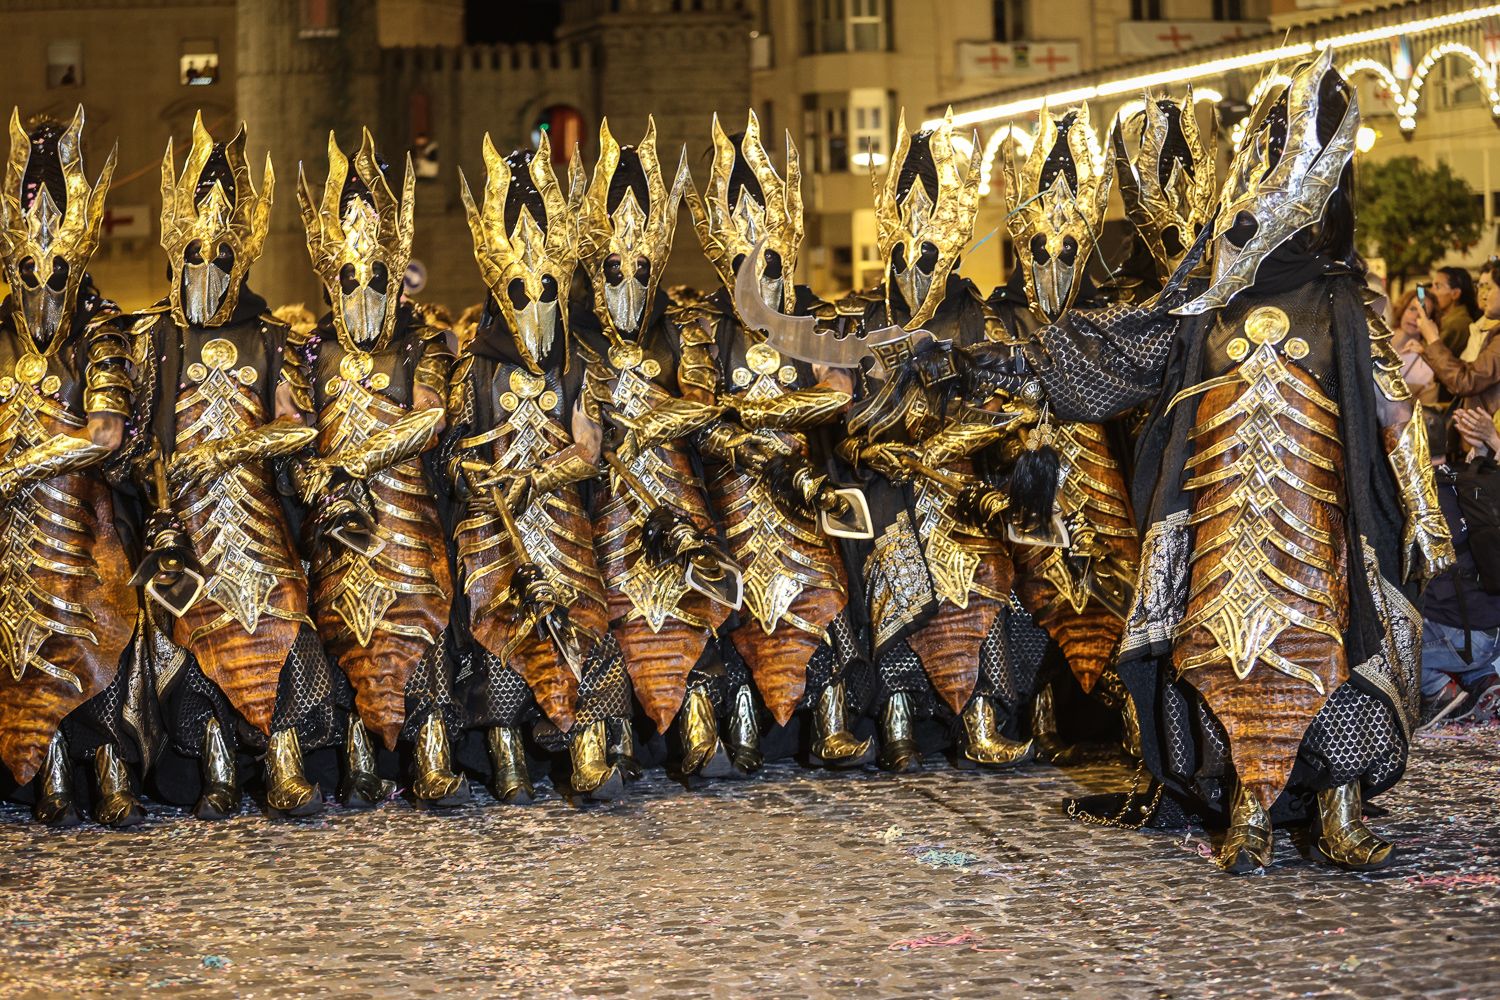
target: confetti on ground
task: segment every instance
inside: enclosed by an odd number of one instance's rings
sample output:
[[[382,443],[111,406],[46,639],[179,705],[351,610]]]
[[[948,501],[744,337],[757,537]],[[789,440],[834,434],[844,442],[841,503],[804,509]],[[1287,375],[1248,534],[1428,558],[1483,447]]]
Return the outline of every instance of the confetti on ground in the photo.
[[[691,792],[653,772],[619,803],[576,810],[548,788],[530,808],[501,808],[476,787],[476,804],[444,814],[419,813],[400,801],[358,814],[332,807],[317,823],[271,822],[253,811],[214,825],[157,807],[141,831],[118,836],[88,824],[64,833],[37,829],[21,806],[0,806],[0,997],[298,998],[337,990],[366,997],[623,996],[1019,996],[1200,997],[1251,992],[1257,996],[1500,996],[1500,811],[1500,727],[1457,740],[1418,741],[1404,782],[1378,800],[1374,828],[1400,845],[1392,868],[1365,876],[1334,872],[1309,858],[1302,831],[1278,830],[1274,863],[1255,879],[1221,875],[1200,852],[1213,846],[1205,831],[1137,832],[1073,823],[1062,812],[1064,799],[1128,786],[1129,771],[1102,761],[1069,772],[1037,764],[1004,774],[952,770],[936,757],[921,774],[821,773],[779,763],[754,780],[717,782]]]

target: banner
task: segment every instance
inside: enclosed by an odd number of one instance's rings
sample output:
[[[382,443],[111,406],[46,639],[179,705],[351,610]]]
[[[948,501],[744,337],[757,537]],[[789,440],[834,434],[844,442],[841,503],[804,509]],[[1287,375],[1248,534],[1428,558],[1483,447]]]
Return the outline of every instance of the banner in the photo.
[[[1118,24],[1119,55],[1124,56],[1141,56],[1169,54],[1234,40],[1264,35],[1267,30],[1266,22],[1248,21],[1123,21]]]
[[[1081,71],[1078,41],[1033,41],[1029,42],[958,42],[958,71],[962,80],[1018,76],[1045,77],[1065,76]]]

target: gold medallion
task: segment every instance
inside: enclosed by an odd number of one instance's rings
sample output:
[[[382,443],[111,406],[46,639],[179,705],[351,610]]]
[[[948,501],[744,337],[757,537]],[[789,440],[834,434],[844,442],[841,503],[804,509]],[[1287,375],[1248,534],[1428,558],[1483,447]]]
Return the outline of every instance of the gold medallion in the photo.
[[[390,376],[382,371],[373,375],[370,380],[370,386],[373,390],[380,391],[386,389],[390,383]]]
[[[30,385],[36,385],[46,373],[47,363],[45,359],[38,354],[26,353],[15,362],[14,373],[17,380]]]
[[[193,362],[187,366],[186,373],[189,380],[196,383],[200,383],[207,378],[208,369],[201,362]]]
[[[661,368],[659,362],[654,359],[646,359],[641,366],[641,370],[646,377],[654,379],[661,374]]]
[[[1264,306],[1252,310],[1245,320],[1246,334],[1253,343],[1261,344],[1266,343],[1277,344],[1284,338],[1289,329],[1289,318],[1283,310],[1272,306]]]
[[[538,400],[538,404],[542,410],[549,411],[556,407],[559,401],[558,396],[554,391],[549,390],[541,394]]]
[[[781,357],[778,351],[767,343],[758,343],[750,347],[746,353],[746,362],[750,369],[758,374],[767,375],[774,374],[781,365]]]
[[[1226,345],[1226,353],[1230,359],[1237,362],[1243,360],[1247,355],[1249,351],[1249,342],[1245,339],[1237,336]]]
[[[328,379],[325,385],[325,394],[329,396],[335,396],[341,391],[343,384],[343,379],[337,376]]]
[[[792,385],[797,379],[797,373],[795,368],[789,364],[781,367],[778,373],[778,380],[784,385]]]
[[[247,365],[240,368],[237,373],[237,378],[242,385],[249,386],[253,385],[257,378],[257,370],[252,366]]]
[[[1310,353],[1310,348],[1307,342],[1303,339],[1299,337],[1293,337],[1287,341],[1284,349],[1287,356],[1292,359],[1299,360],[1306,357]]]
[[[732,380],[734,384],[739,387],[743,387],[748,386],[751,382],[753,377],[751,372],[747,368],[740,367],[735,369],[732,374]]]
[[[201,354],[202,360],[205,365],[212,369],[223,371],[227,370],[235,365],[238,359],[238,350],[231,341],[221,338],[216,338],[206,342],[203,346]]]
[[[509,380],[510,389],[518,396],[523,399],[532,399],[541,394],[545,387],[545,378],[538,376],[533,376],[520,370],[516,370],[511,373]]]
[[[14,378],[10,376],[0,377],[0,399],[8,399],[16,390],[16,382]]]
[[[56,374],[49,374],[41,381],[41,391],[45,394],[52,394],[57,392],[61,387],[61,380]]]
[[[642,349],[638,345],[631,343],[620,343],[611,347],[608,352],[610,364],[618,370],[633,367],[641,362],[643,355]]]
[[[500,404],[502,408],[508,412],[513,411],[519,406],[520,400],[516,393],[506,391],[500,395]]]
[[[340,362],[340,374],[346,379],[357,382],[363,381],[373,371],[373,359],[369,354],[362,352],[349,352],[344,355]]]

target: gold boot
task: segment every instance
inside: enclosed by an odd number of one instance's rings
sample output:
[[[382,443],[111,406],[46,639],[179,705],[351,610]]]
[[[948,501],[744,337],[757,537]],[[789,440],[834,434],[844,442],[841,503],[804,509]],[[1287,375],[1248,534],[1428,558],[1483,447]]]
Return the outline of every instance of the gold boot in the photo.
[[[848,729],[844,683],[839,681],[827,685],[819,695],[813,716],[814,728],[814,740],[811,747],[811,761],[814,765],[839,769],[855,768],[869,762],[874,755],[873,740],[858,741]]]
[[[881,719],[881,748],[877,762],[881,769],[893,772],[904,772],[921,770],[921,763],[914,736],[910,694],[906,692],[893,692],[887,700]]]
[[[111,744],[105,743],[95,751],[95,775],[98,788],[98,798],[94,812],[96,821],[102,825],[117,829],[125,829],[139,824],[145,817],[145,813],[133,791],[129,769]]]
[[[965,762],[990,768],[1007,768],[1027,762],[1033,757],[1034,741],[1018,742],[1010,740],[1001,734],[993,706],[988,697],[977,695],[972,698],[962,714],[963,732],[960,766]]]
[[[676,720],[682,749],[680,769],[684,777],[700,776],[713,778],[726,777],[734,772],[719,737],[718,728],[711,699],[705,686],[699,684],[689,688]]]
[[[1272,860],[1273,832],[1269,815],[1249,789],[1242,785],[1237,785],[1231,809],[1230,825],[1223,843],[1215,859],[1221,869],[1232,874],[1244,874],[1269,866]]]
[[[487,730],[486,739],[492,773],[489,789],[496,799],[509,804],[523,805],[528,804],[535,798],[535,792],[529,776],[520,732],[514,728],[504,727],[492,727]]]
[[[324,807],[320,788],[307,780],[299,739],[294,729],[282,729],[272,733],[265,761],[266,797],[267,807],[272,816],[306,817],[320,813]]]
[[[32,811],[36,821],[55,828],[64,828],[77,825],[81,820],[77,807],[73,782],[72,765],[63,733],[58,730],[48,747],[41,770],[36,779],[36,800]]]
[[[393,781],[378,777],[375,752],[367,730],[357,713],[350,713],[347,729],[342,778],[337,792],[337,799],[345,808],[356,809],[371,808],[391,797],[396,787]]]
[[[743,774],[753,773],[763,765],[764,760],[760,745],[760,732],[757,709],[751,684],[744,684],[737,689],[728,728],[728,739],[730,760],[736,770]]]
[[[616,798],[623,792],[625,779],[620,766],[609,763],[605,720],[598,720],[574,730],[569,748],[572,771],[570,783],[574,793],[598,801],[606,801]]]
[[[1357,781],[1322,791],[1317,794],[1319,828],[1318,851],[1332,864],[1346,870],[1359,872],[1376,870],[1386,867],[1394,858],[1394,845],[1374,834],[1363,821],[1360,790]]]
[[[412,787],[412,794],[419,804],[436,807],[448,807],[462,805],[469,801],[470,795],[466,779],[452,770],[451,751],[444,721],[434,710],[420,726],[415,743],[414,781]]]
[[[1052,684],[1046,684],[1038,692],[1032,704],[1032,738],[1036,747],[1038,760],[1065,765],[1076,763],[1080,756],[1078,748],[1064,742],[1059,735],[1054,694]]]
[[[1122,726],[1123,730],[1122,749],[1127,759],[1132,762],[1139,762],[1143,757],[1141,728],[1139,716],[1136,709],[1134,699],[1127,696],[1121,707]]]
[[[236,780],[234,755],[216,717],[210,715],[206,721],[200,757],[202,776],[202,789],[193,810],[195,817],[205,820],[221,820],[237,814],[240,806],[240,794]]]
[[[618,769],[627,782],[642,778],[644,771],[635,755],[632,725],[629,719],[611,719],[605,723],[609,738],[607,749],[607,759],[610,765]]]

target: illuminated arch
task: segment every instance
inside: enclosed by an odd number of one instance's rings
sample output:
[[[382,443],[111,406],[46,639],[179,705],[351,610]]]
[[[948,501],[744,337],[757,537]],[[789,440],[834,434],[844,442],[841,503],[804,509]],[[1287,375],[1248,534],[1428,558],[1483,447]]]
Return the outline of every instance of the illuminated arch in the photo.
[[[1494,65],[1488,63],[1472,48],[1459,42],[1444,42],[1427,51],[1415,69],[1406,94],[1398,110],[1400,128],[1408,133],[1415,129],[1417,107],[1426,78],[1439,61],[1448,57],[1455,57],[1469,63],[1471,72],[1476,81],[1484,88],[1491,107],[1492,114],[1500,118],[1500,94],[1497,90],[1496,70]]]
[[[985,144],[982,156],[979,195],[983,197],[988,196],[992,190],[991,180],[1000,151],[1007,140],[1014,141],[1022,157],[1029,156],[1035,141],[1031,133],[1018,125],[1011,124],[1002,126],[992,133]]]

